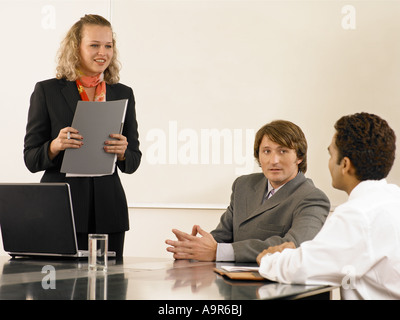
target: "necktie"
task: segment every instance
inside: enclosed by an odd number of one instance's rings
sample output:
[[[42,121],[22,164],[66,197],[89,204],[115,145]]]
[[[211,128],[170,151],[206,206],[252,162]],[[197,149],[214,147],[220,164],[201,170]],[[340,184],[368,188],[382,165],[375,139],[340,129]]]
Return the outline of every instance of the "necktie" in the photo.
[[[268,199],[274,195],[275,191],[275,189],[271,189],[268,194],[267,196],[267,200]]]

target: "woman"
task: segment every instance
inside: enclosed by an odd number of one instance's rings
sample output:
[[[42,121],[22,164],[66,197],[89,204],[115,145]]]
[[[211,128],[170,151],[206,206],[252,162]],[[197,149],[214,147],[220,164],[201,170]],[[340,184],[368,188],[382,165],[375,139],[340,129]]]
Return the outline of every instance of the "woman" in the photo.
[[[85,140],[79,133],[79,128],[70,128],[78,100],[97,101],[128,99],[128,104],[124,127],[122,134],[110,133],[110,140],[105,141],[104,151],[117,155],[117,166],[123,173],[133,173],[138,168],[141,158],[139,147],[134,95],[131,88],[119,83],[119,65],[115,40],[111,25],[105,18],[95,15],[86,15],[72,26],[60,46],[56,78],[37,83],[31,97],[24,146],[24,158],[27,168],[32,172],[45,171],[40,182],[65,182],[70,183],[79,249],[87,249],[88,233],[109,233],[109,251],[116,251],[118,258],[122,258],[125,232],[129,229],[128,212],[126,197],[116,169],[113,174],[99,177],[67,177],[60,171],[65,148],[80,148]]]

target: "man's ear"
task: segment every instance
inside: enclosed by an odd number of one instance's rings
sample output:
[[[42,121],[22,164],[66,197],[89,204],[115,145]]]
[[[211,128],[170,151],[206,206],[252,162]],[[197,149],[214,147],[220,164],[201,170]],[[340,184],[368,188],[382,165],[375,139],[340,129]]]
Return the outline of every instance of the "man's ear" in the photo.
[[[346,173],[350,175],[354,175],[354,167],[351,161],[348,157],[343,157],[342,162],[341,160],[342,172],[344,174]]]

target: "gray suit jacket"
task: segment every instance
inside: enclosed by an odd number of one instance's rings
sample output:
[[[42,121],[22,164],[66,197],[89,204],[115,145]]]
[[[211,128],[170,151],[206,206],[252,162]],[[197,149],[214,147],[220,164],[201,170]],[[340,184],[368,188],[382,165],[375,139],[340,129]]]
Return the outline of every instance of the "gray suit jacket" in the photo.
[[[232,243],[235,255],[235,260],[240,262],[249,261],[254,262],[258,254],[265,249],[291,240],[298,247],[302,242],[313,239],[323,225],[330,210],[330,201],[322,191],[315,187],[311,179],[305,178],[304,173],[299,173],[296,177],[287,183],[270,198],[263,203],[263,199],[267,186],[267,180],[263,173],[256,173],[237,178],[232,187],[231,203],[221,218],[218,226],[211,233],[218,243]]]

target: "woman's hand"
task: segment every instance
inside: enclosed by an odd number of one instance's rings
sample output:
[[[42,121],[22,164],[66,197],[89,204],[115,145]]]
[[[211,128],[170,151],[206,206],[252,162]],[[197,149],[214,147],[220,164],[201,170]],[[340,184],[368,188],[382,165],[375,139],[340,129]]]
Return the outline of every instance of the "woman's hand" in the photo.
[[[117,158],[120,162],[121,161],[125,160],[125,152],[127,148],[128,144],[127,138],[121,134],[110,134],[110,138],[115,139],[117,140],[106,140],[105,142],[105,146],[104,148],[105,152],[110,153],[117,154]]]
[[[48,152],[50,160],[52,160],[62,151],[69,148],[79,149],[83,144],[83,137],[79,133],[79,131],[71,127],[68,127],[61,129],[57,137],[50,144]]]

